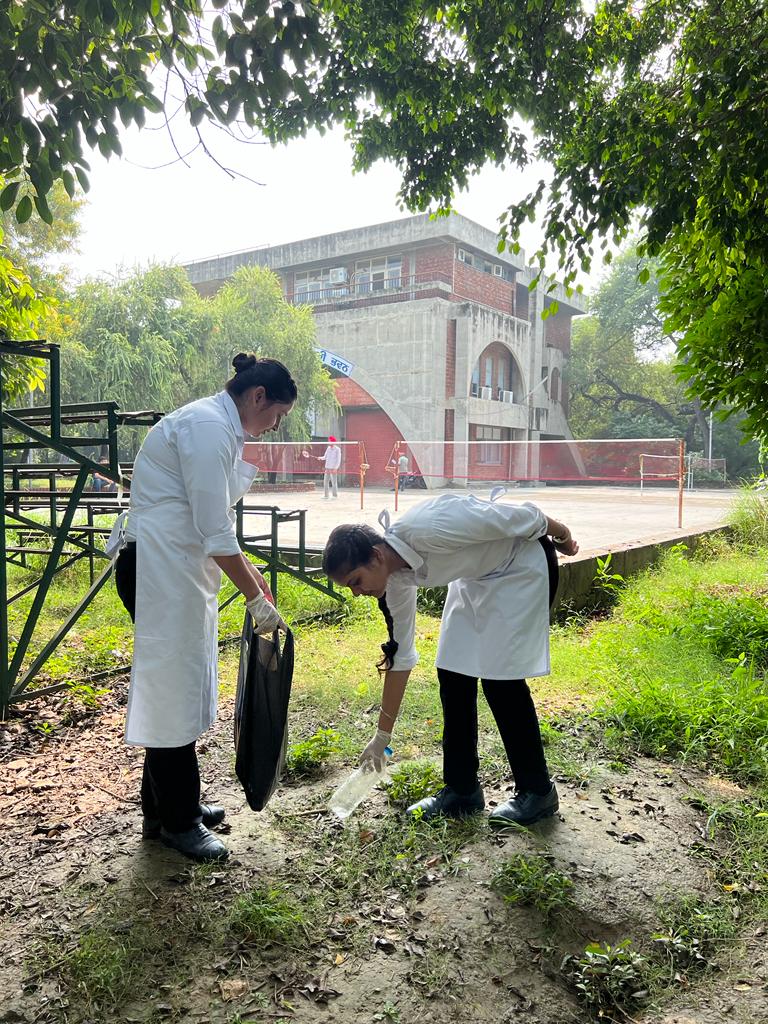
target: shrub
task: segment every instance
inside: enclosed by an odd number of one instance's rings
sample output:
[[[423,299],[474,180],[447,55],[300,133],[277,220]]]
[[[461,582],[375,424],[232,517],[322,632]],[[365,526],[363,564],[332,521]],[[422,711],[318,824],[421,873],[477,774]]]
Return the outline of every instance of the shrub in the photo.
[[[436,792],[442,785],[442,777],[440,772],[432,762],[427,760],[403,762],[392,770],[388,781],[385,786],[389,800],[399,806],[406,807]]]
[[[573,984],[581,1001],[600,1017],[612,1017],[615,1011],[624,1012],[635,1008],[646,1000],[649,994],[646,982],[646,961],[640,954],[629,949],[631,943],[627,940],[616,946],[589,944],[581,956],[566,956],[562,964],[562,970]]]
[[[599,707],[595,713],[634,741],[641,752],[653,755],[678,755],[723,771],[740,781],[749,782],[768,779],[768,683],[755,675],[753,665],[740,658],[729,677],[689,679],[682,682],[664,677],[648,677],[614,684],[609,702]]]
[[[286,769],[289,775],[305,777],[317,774],[325,763],[341,749],[339,733],[332,729],[320,729],[306,740],[290,746],[288,750],[286,761]]]
[[[546,917],[550,917],[554,912],[564,910],[573,906],[572,893],[573,883],[567,876],[553,868],[548,859],[542,856],[528,857],[522,853],[510,858],[501,865],[492,879],[491,887],[501,895],[506,902],[530,904]]]

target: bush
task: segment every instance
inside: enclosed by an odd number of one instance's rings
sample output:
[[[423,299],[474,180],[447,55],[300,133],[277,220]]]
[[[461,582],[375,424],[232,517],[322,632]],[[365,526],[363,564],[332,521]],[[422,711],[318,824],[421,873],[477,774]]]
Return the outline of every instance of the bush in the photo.
[[[590,944],[581,956],[567,956],[563,961],[562,970],[573,983],[579,997],[597,1016],[612,1019],[615,1011],[623,1012],[631,1010],[644,1003],[649,994],[646,982],[646,960],[639,954],[629,949],[630,943],[628,939],[617,946]]]
[[[733,529],[738,542],[749,547],[768,547],[768,492],[764,489],[757,486],[748,486],[743,488],[732,505],[729,517],[729,523]]]
[[[725,659],[739,658],[743,654],[759,668],[768,667],[768,603],[763,599],[747,594],[728,599],[710,595],[703,595],[694,599],[683,632],[703,639],[718,657]]]
[[[391,771],[389,779],[385,786],[389,800],[399,806],[406,807],[436,792],[443,785],[441,773],[431,761],[423,760],[402,763]]]
[[[547,858],[542,856],[528,857],[519,853],[505,861],[497,871],[490,886],[501,895],[506,902],[530,904],[547,918],[556,912],[572,907],[572,881],[565,875],[553,868]]]
[[[597,708],[597,715],[633,740],[641,752],[653,755],[681,755],[685,758],[722,771],[740,781],[749,782],[768,779],[768,685],[765,678],[756,677],[753,665],[740,658],[729,677],[690,679],[683,683],[665,678],[648,677],[633,681],[615,683],[608,703]]]
[[[331,729],[319,729],[315,734],[305,741],[294,744],[289,747],[286,760],[286,769],[288,774],[293,776],[306,777],[318,774],[323,765],[335,754],[341,749],[339,732]]]

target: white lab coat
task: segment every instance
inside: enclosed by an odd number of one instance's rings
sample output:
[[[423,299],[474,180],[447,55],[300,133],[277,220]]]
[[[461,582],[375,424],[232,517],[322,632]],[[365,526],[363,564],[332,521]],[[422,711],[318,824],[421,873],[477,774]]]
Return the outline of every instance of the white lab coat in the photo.
[[[546,534],[547,519],[534,504],[493,503],[475,497],[446,494],[427,501],[406,512],[392,527],[385,524],[385,540],[411,567],[390,575],[385,596],[393,619],[394,637],[399,646],[392,667],[397,670],[411,670],[419,659],[414,645],[417,588],[449,585],[442,618],[436,661],[436,667],[476,678],[513,680],[549,674],[549,580],[546,556],[538,539]]]
[[[179,747],[194,741],[214,722],[217,708],[218,606],[221,572],[212,557],[239,553],[233,506],[249,489],[257,470],[242,460],[244,435],[235,403],[226,392],[188,404],[165,417],[150,430],[136,459],[127,520],[117,523],[111,550],[128,540],[137,541],[137,565],[135,639],[126,727],[126,743],[148,747]]]

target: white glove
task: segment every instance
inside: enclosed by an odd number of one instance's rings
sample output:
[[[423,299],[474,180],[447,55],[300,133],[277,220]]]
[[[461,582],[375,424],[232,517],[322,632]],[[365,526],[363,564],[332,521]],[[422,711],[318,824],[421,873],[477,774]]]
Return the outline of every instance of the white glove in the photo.
[[[377,772],[382,771],[387,757],[385,750],[389,745],[391,738],[391,733],[378,729],[374,737],[365,748],[360,757],[360,762],[363,766],[367,765]]]
[[[254,621],[254,631],[259,634],[270,634],[279,628],[286,630],[286,626],[274,605],[269,602],[263,594],[260,593],[246,602],[246,606]]]

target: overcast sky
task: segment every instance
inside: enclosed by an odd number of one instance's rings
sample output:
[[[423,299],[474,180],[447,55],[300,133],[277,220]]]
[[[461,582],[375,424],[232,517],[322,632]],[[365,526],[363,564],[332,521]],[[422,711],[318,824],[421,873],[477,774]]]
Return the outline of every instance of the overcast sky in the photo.
[[[200,151],[189,158],[190,167],[178,162],[162,167],[175,157],[166,130],[122,131],[123,158],[106,161],[96,153],[90,154],[92,186],[81,219],[83,228],[79,254],[70,254],[66,260],[78,277],[114,273],[118,267],[129,268],[154,262],[185,261],[266,245],[272,245],[409,216],[397,205],[399,174],[394,165],[379,163],[367,174],[353,174],[351,148],[340,129],[321,137],[317,134],[279,147],[234,142],[221,132],[209,129],[208,136],[219,160],[263,184],[229,177]],[[488,168],[474,179],[470,189],[456,198],[456,211],[492,230],[497,230],[499,214],[537,182],[541,167],[526,170]],[[533,253],[540,238],[536,227],[529,224],[521,240],[527,253]],[[185,139],[176,138],[183,153]]]

